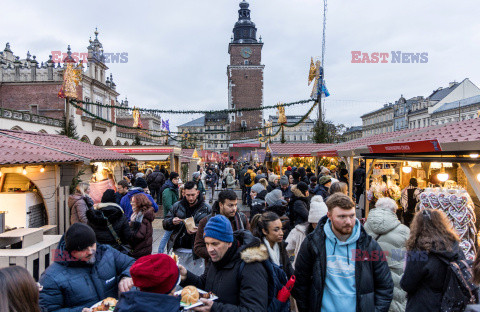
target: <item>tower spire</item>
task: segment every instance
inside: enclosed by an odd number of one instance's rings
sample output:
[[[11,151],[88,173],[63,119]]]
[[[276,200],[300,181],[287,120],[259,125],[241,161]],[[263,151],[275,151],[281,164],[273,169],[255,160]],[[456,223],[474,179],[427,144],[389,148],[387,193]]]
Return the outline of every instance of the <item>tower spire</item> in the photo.
[[[233,32],[234,37],[232,43],[257,43],[256,34],[257,28],[256,30],[255,24],[251,21],[249,5],[247,1],[244,0],[239,4],[240,8],[238,11],[239,16],[237,21],[234,27]]]

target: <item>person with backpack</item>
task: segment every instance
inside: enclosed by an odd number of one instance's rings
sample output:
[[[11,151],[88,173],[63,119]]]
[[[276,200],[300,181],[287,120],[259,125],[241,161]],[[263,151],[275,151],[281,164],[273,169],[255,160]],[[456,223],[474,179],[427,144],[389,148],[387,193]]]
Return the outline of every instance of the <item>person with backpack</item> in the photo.
[[[207,186],[211,188],[211,197],[209,201],[209,203],[212,203],[214,197],[216,185],[217,185],[218,177],[217,175],[211,167],[210,169],[208,169],[206,177],[206,182]]]
[[[296,281],[292,294],[295,299],[300,312],[320,311],[327,312],[370,312],[375,311],[387,312],[390,306],[393,295],[394,286],[388,264],[382,257],[382,250],[376,241],[366,233],[360,222],[356,217],[355,204],[347,195],[337,193],[330,196],[326,202],[328,210],[327,215],[322,218],[313,232],[305,238],[301,246],[295,262],[295,271]]]
[[[155,199],[158,204],[161,202],[161,195],[160,190],[166,180],[164,175],[161,171],[160,173],[160,169],[159,165],[156,165],[154,171],[148,175],[146,180],[150,191],[151,196]]]
[[[459,238],[452,227],[447,217],[443,211],[435,209],[425,209],[415,215],[410,228],[410,235],[406,243],[407,253],[407,262],[400,285],[407,293],[407,300],[406,311],[419,311],[423,312],[434,311],[463,311],[470,298],[464,295],[462,289],[473,286],[468,282],[471,278],[471,271],[466,263],[464,255],[459,244]],[[461,268],[458,279],[451,266]],[[459,306],[455,309],[451,307],[455,304]],[[476,287],[474,291],[476,296]]]
[[[206,192],[203,182],[201,178],[201,172],[194,172],[192,175],[192,180],[196,183],[197,187],[197,189],[200,193],[201,197],[202,195],[205,200]]]
[[[286,250],[286,244],[283,239],[284,238],[283,227],[280,217],[275,212],[266,212],[264,213],[255,215],[252,221],[252,232],[254,236],[258,237],[267,248],[269,255],[269,259],[283,270],[287,277],[290,278],[293,274],[293,268]]]
[[[246,189],[246,196],[247,204],[250,208],[252,204],[252,200],[250,194],[251,188],[255,183],[255,179],[256,175],[253,170],[253,166],[249,166],[247,171],[245,173],[242,178]]]
[[[232,190],[235,188],[236,180],[234,174],[235,172],[233,168],[231,168],[228,172],[225,179],[226,183],[226,189],[228,190]]]
[[[224,215],[231,223],[232,228],[234,231],[241,230],[250,230],[250,224],[248,219],[244,213],[238,211],[237,204],[238,200],[235,192],[231,190],[220,191],[218,199],[212,206],[212,213],[208,216],[204,218],[199,222],[194,245],[194,253],[198,256],[203,258],[208,261],[210,259],[204,239],[204,229],[208,221],[213,217],[217,215]]]
[[[241,200],[242,198],[242,204],[246,205],[247,201],[246,195],[247,195],[246,191],[246,187],[244,181],[244,177],[248,169],[247,165],[244,165],[241,169],[237,171],[239,184],[242,191],[242,195]]]
[[[181,287],[191,285],[208,292],[212,292],[219,298],[215,301],[204,299],[200,299],[204,304],[199,311],[268,311],[269,301],[269,276],[263,262],[269,259],[267,248],[255,237],[248,231],[237,231],[233,233],[230,221],[223,215],[217,215],[209,219],[204,229],[204,238],[208,253],[211,259],[211,263],[208,268],[200,277],[188,271],[180,264],[179,268],[181,279]],[[276,290],[272,288],[272,294]]]
[[[359,167],[353,172],[353,182],[355,190],[354,189],[355,193],[356,204],[358,205],[360,200],[361,195],[365,192],[366,174],[365,161],[360,161]],[[364,211],[362,211],[362,216],[364,215]]]

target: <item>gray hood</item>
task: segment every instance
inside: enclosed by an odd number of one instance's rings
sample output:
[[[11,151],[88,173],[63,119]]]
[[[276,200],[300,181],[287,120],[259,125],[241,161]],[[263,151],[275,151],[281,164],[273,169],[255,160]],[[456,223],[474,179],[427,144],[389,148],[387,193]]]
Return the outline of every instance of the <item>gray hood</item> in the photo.
[[[391,211],[377,208],[373,208],[369,213],[365,225],[367,232],[372,232],[378,235],[383,235],[391,231],[396,228],[400,224],[401,224],[397,217],[397,215]]]

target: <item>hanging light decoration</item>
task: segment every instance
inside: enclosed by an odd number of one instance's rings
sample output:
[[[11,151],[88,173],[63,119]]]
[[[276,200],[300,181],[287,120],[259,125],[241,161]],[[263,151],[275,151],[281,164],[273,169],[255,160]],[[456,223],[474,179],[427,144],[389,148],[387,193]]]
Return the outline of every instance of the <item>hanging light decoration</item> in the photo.
[[[43,173],[45,170],[45,165],[44,165],[40,168],[40,172]]]
[[[412,167],[411,166],[407,166],[405,162],[403,164],[402,171],[407,174],[411,172],[412,171]]]
[[[473,153],[468,156],[471,158],[478,158],[479,156],[479,154],[477,153]]]
[[[480,183],[480,172],[477,176],[477,179]],[[0,171],[0,175],[1,177],[1,173]]]
[[[444,182],[448,180],[449,176],[448,173],[446,173],[442,162],[442,166],[440,170],[440,173],[437,174],[437,177],[440,182]]]
[[[25,176],[27,174],[26,167],[23,167],[23,170],[22,172]]]

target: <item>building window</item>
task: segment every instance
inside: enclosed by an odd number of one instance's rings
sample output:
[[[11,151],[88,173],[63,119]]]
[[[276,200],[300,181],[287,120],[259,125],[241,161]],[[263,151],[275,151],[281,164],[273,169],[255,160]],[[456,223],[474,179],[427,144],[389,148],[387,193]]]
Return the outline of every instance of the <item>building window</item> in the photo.
[[[96,115],[99,117],[103,118],[103,111],[101,106],[99,105],[97,105],[97,110]],[[98,104],[102,104],[98,101],[96,103]]]

